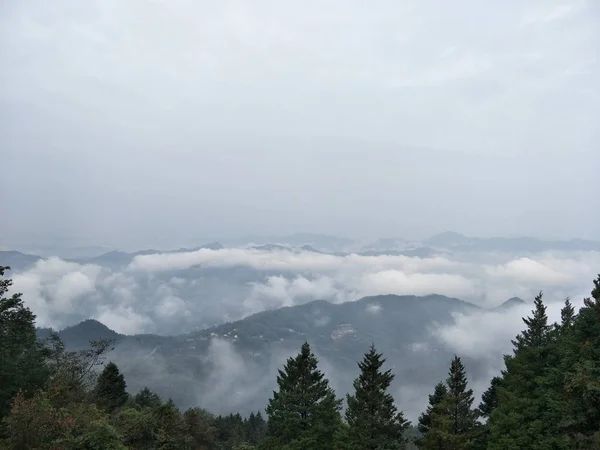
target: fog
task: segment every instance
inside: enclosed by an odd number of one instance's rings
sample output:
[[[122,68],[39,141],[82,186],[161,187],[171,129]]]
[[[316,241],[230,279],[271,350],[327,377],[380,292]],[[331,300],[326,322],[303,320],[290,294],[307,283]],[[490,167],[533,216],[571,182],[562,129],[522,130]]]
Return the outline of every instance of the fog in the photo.
[[[433,293],[459,298],[489,309],[515,296],[530,300],[542,289],[550,299],[562,301],[567,296],[583,298],[600,265],[600,252],[546,252],[524,256],[505,254],[486,257],[488,261],[465,262],[464,257],[440,256],[421,258],[402,256],[363,256],[353,253],[343,256],[296,250],[262,250],[251,248],[225,248],[220,250],[201,249],[197,251],[136,256],[129,265],[119,268],[71,262],[55,257],[39,261],[28,269],[13,275],[15,289],[24,294],[24,299],[37,315],[39,326],[62,328],[88,318],[95,318],[116,331],[127,334],[146,333],[173,334],[241,318],[264,310],[304,303],[318,299],[340,302],[356,300],[369,295],[388,294],[404,294],[425,295]]]
[[[248,246],[138,255],[122,266],[68,261],[55,257],[39,260],[31,266],[11,273],[15,291],[23,293],[23,299],[36,315],[38,326],[61,329],[92,317],[122,334],[150,333],[176,335],[243,318],[262,311],[324,299],[334,303],[352,302],[367,296],[382,294],[441,294],[465,300],[481,308],[454,314],[449,322],[426,322],[418,337],[402,334],[403,341],[378,343],[392,355],[390,363],[398,377],[392,388],[397,402],[413,421],[423,409],[434,383],[444,378],[450,355],[459,354],[467,365],[470,383],[478,397],[487,387],[490,379],[503,368],[502,355],[512,351],[511,339],[525,327],[521,319],[531,313],[533,297],[543,289],[550,321],[559,321],[564,299],[569,295],[576,307],[580,307],[600,266],[600,251],[547,251],[532,253],[490,253],[440,252],[428,258],[389,255],[365,256],[357,253],[329,254],[295,248],[265,248]],[[262,408],[275,384],[276,369],[298,351],[292,340],[278,343],[256,354],[239,351],[229,336],[216,335],[209,340],[206,349],[185,357],[185,347],[198,345],[197,338],[177,344],[179,357],[170,361],[168,349],[156,353],[158,347],[130,344],[110,355],[123,370],[133,391],[149,384],[165,397],[173,397],[183,407],[198,405],[218,413],[245,412]],[[340,395],[348,390],[355,373],[340,364],[340,358],[349,358],[349,352],[320,354],[320,365]],[[364,306],[365,320],[375,324],[386,316],[386,309],[375,299]],[[335,317],[313,308],[314,325],[326,329]],[[527,303],[509,308],[495,308],[515,295]],[[351,353],[359,357],[364,348],[352,348]]]
[[[366,254],[364,244],[383,238],[373,249],[390,250],[388,239],[413,249],[433,234],[452,229],[470,236],[532,236],[539,239],[600,239],[599,72],[600,8],[594,0],[499,2],[416,0],[370,4],[336,0],[315,2],[147,0],[19,0],[0,3],[0,250],[17,250],[45,257],[8,274],[42,327],[63,328],[93,317],[119,333],[183,334],[272,309],[323,299],[339,305],[377,294],[440,294],[470,302],[483,309],[454,315],[450,323],[429,323],[425,340],[404,343],[420,356],[437,343],[479,365],[470,379],[478,395],[499,370],[534,296],[542,289],[554,321],[566,296],[579,306],[600,266],[598,246],[585,250],[501,250],[437,249],[429,255]],[[263,366],[253,366],[228,341],[214,338],[205,357],[212,371],[187,399],[223,413],[253,405],[257,394],[273,386],[274,378],[265,379],[295,348],[279,348]],[[416,418],[433,386],[396,382],[396,398],[410,417]],[[171,373],[159,354],[142,368],[159,378],[168,373],[182,384],[195,381],[189,372]],[[285,240],[293,233],[325,233],[336,248],[299,248],[307,239]],[[156,249],[121,263],[88,258],[113,250],[134,251]],[[339,373],[325,355],[321,364],[337,388],[351,375]],[[386,313],[375,301],[366,305],[364,315],[375,322]],[[530,303],[505,310],[492,309],[515,295]],[[290,244],[290,249],[257,247],[251,244]],[[218,239],[226,248],[196,248]],[[326,325],[331,318],[325,315],[314,318]]]
[[[393,236],[415,239],[450,229],[478,236],[507,235],[598,238],[598,96],[598,3],[593,1],[510,1],[490,5],[468,0],[455,4],[436,1],[381,2],[376,7],[355,2],[325,1],[292,5],[268,1],[253,2],[131,1],[22,0],[0,4],[0,154],[3,166],[1,247],[14,248],[27,244],[75,246],[100,245],[118,249],[171,248],[227,237],[312,231],[355,237]]]

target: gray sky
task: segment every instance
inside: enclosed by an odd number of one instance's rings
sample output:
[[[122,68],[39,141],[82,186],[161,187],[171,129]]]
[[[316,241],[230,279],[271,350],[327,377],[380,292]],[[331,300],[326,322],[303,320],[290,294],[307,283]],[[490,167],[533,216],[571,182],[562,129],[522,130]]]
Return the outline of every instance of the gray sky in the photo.
[[[126,247],[187,244],[200,238],[309,231],[355,236],[400,236],[418,238],[449,229],[476,235],[522,235],[600,238],[600,188],[599,101],[600,7],[597,1],[385,1],[373,2],[333,1],[282,2],[95,0],[18,1],[0,2],[0,136],[2,219],[1,244],[69,239],[76,245],[93,244]]]

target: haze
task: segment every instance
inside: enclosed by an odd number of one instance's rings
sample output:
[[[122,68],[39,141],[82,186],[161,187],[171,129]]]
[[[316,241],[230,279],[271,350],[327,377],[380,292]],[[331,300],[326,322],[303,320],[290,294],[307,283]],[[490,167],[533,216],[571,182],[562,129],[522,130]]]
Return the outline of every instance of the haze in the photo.
[[[204,243],[201,239],[308,231],[355,237],[394,236],[418,239],[449,229],[472,235],[522,235],[600,239],[599,216],[598,86],[599,12],[597,1],[463,2],[416,1],[364,3],[360,2],[258,2],[133,1],[19,1],[0,4],[0,110],[2,225],[1,246],[13,247],[23,243],[60,243],[132,249]]]

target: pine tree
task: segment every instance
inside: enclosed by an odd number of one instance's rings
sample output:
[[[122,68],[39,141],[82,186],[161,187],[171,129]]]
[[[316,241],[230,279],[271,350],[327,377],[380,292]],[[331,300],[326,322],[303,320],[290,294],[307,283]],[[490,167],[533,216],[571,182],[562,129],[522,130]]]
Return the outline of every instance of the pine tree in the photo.
[[[126,383],[116,364],[109,362],[104,369],[98,378],[96,386],[94,390],[94,395],[97,405],[109,413],[113,412],[124,405],[128,399],[128,395],[126,391]]]
[[[574,320],[576,316],[574,307],[571,303],[569,298],[567,297],[565,301],[565,306],[561,310],[561,323],[560,328],[565,329],[570,328],[573,324]]]
[[[420,449],[426,450],[431,449],[458,450],[476,448],[479,429],[477,421],[477,413],[472,407],[474,400],[473,391],[467,388],[467,380],[464,366],[459,357],[455,356],[451,363],[446,384],[447,392],[442,398],[429,412],[430,422],[428,428],[420,441]]]
[[[289,358],[277,377],[278,391],[274,392],[266,410],[269,418],[267,428],[268,438],[264,444],[277,448],[288,446],[295,449],[333,449],[336,432],[340,425],[341,419],[340,415],[341,401],[337,399],[333,390],[322,372],[317,368],[318,360],[311,351],[308,343],[304,343],[299,354],[294,358]]]
[[[498,405],[498,395],[497,391],[501,381],[501,377],[497,376],[491,379],[490,385],[486,391],[482,395],[482,400],[477,409],[478,414],[480,418],[485,419],[485,422],[478,424],[478,431],[476,441],[474,448],[483,450],[487,449],[491,433],[489,423],[489,419],[492,413]]]
[[[523,321],[527,327],[512,342],[514,346],[513,355],[505,355],[505,367],[500,384],[497,388],[498,405],[492,413],[489,422],[490,429],[489,450],[519,450],[523,448],[545,448],[541,438],[554,432],[556,428],[548,418],[548,397],[543,377],[547,374],[553,333],[552,328],[549,324],[541,292],[536,296],[531,317],[524,318]]]
[[[560,407],[561,420],[558,424],[558,429],[568,437],[574,448],[581,449],[600,449],[600,275],[594,281],[594,287],[591,293],[591,298],[584,299],[584,305],[579,311],[570,330],[564,337],[567,342],[565,346],[564,356],[561,361],[558,371],[562,372],[564,382],[562,396],[562,402],[556,406]]]
[[[246,434],[246,438],[249,443],[254,445],[261,441],[265,434],[266,430],[266,423],[264,420],[260,411],[255,414],[251,413],[247,420],[246,427],[247,427]]]
[[[498,376],[491,378],[490,386],[482,395],[482,400],[478,408],[480,416],[487,420],[491,415],[494,409],[498,406],[498,402],[497,389],[502,379]]]
[[[435,411],[438,406],[446,396],[448,391],[446,386],[442,381],[435,386],[433,393],[429,395],[429,404],[426,411],[419,416],[418,423],[418,429],[421,434],[424,435],[428,432],[431,426],[431,418]]]
[[[346,419],[349,426],[348,433],[348,445],[350,449],[367,450],[403,449],[407,447],[403,434],[410,424],[404,418],[403,413],[397,410],[392,395],[387,392],[394,377],[390,370],[384,372],[380,371],[385,361],[372,344],[362,361],[358,363],[360,374],[353,384],[355,391],[354,395],[347,395],[347,402]]]
[[[162,403],[162,402],[159,396],[147,387],[142,388],[133,398],[134,403],[140,408],[148,408],[153,409],[159,407]]]

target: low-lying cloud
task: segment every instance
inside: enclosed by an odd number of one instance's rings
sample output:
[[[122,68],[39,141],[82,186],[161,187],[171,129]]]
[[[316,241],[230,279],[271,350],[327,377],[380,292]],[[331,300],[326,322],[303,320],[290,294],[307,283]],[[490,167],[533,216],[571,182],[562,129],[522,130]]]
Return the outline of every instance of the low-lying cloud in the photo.
[[[356,300],[365,296],[384,294],[414,295],[441,294],[466,300],[483,307],[493,307],[516,295],[530,301],[539,290],[545,290],[548,300],[558,300],[584,292],[600,266],[600,252],[545,253],[522,255],[490,255],[487,260],[475,260],[464,254],[420,258],[403,256],[363,256],[356,254],[340,256],[307,251],[266,250],[247,248],[228,248],[220,250],[202,249],[197,251],[136,256],[129,265],[120,269],[65,261],[58,258],[41,260],[27,270],[12,274],[15,290],[22,292],[24,300],[38,316],[38,325],[62,328],[88,318],[96,318],[117,331],[127,334],[145,332],[172,334],[238,319],[263,310],[304,303],[316,299],[324,299],[337,303]],[[498,319],[501,313],[490,313],[483,318]],[[460,322],[468,319],[456,318],[460,327],[470,325]]]

